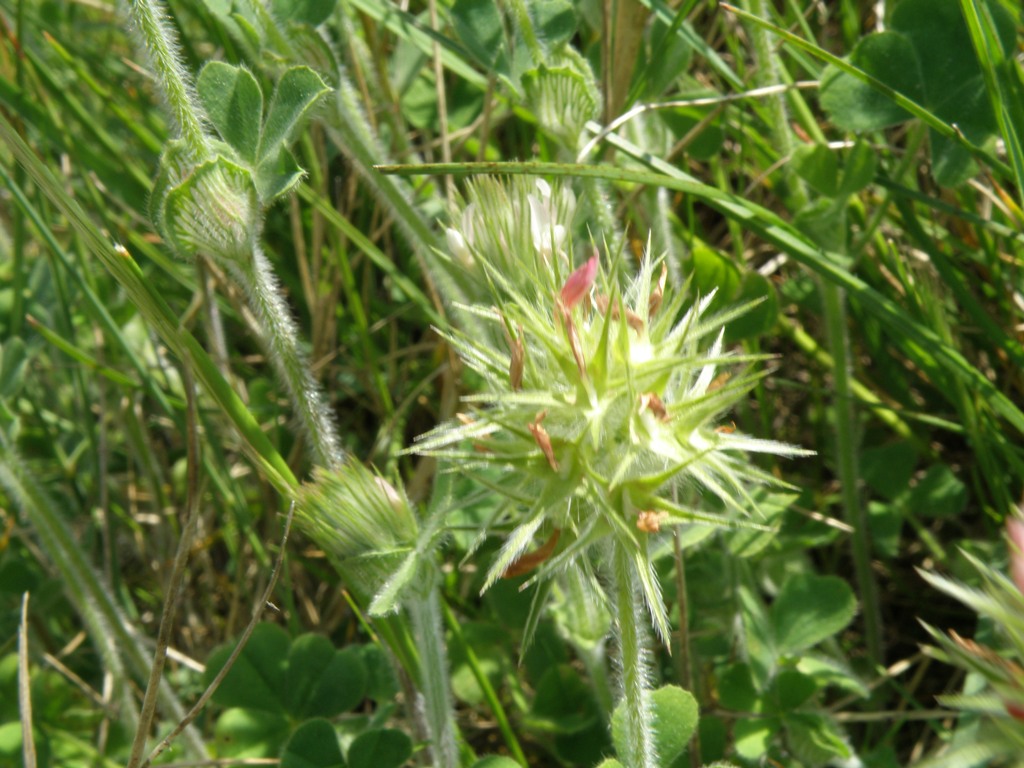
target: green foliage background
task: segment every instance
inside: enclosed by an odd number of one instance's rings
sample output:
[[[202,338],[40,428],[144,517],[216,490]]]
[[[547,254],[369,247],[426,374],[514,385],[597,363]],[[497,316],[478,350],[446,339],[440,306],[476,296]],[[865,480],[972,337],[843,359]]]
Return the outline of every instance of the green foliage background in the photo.
[[[255,171],[265,212],[263,245],[300,329],[346,451],[404,483],[413,502],[426,503],[439,482],[456,498],[444,555],[446,628],[465,762],[496,752],[537,765],[594,765],[615,754],[614,679],[601,643],[609,620],[562,584],[529,649],[519,647],[532,596],[506,580],[479,597],[483,576],[500,542],[489,540],[464,559],[494,502],[427,460],[400,453],[417,436],[454,415],[475,386],[434,331],[451,313],[436,256],[470,162],[519,162],[493,170],[561,178],[581,196],[580,243],[588,234],[635,261],[648,240],[669,266],[669,280],[700,297],[717,287],[716,308],[758,298],[762,303],[729,330],[734,349],[773,355],[772,372],[734,413],[742,431],[815,449],[817,457],[764,465],[797,488],[758,499],[772,533],[685,528],[660,540],[655,556],[679,644],[655,652],[661,682],[690,690],[701,712],[696,741],[659,735],[673,764],[814,765],[855,754],[870,766],[910,765],[976,736],[977,720],[940,710],[934,698],[974,684],[919,650],[930,638],[915,619],[999,643],[999,630],[923,582],[914,566],[976,581],[962,553],[1003,566],[1002,522],[1022,498],[1024,134],[1020,7],[1009,0],[899,0],[878,20],[873,2],[781,3],[518,1],[271,3],[181,0],[168,8],[183,58],[196,81],[210,123]],[[294,483],[311,469],[290,403],[273,376],[244,296],[216,262],[179,260],[157,233],[148,208],[160,156],[172,130],[127,19],[111,3],[0,2],[0,762],[22,762],[16,651],[22,594],[27,591],[30,682],[39,765],[124,765],[132,738],[131,705],[144,683],[187,506],[198,515],[155,732],[161,737],[197,697],[224,648],[242,633],[275,560]],[[409,717],[410,681],[392,672],[376,634],[322,553],[300,536],[289,541],[284,569],[247,654],[271,644],[272,676],[240,671],[162,761],[208,746],[217,756],[282,757],[285,765],[400,765],[424,754]],[[287,68],[302,65],[332,88],[290,132],[275,127],[272,96]],[[284,679],[303,663],[320,664],[361,695],[296,697]],[[543,113],[543,80],[560,70],[572,99],[560,122]],[[633,108],[636,112],[580,155],[601,128]],[[185,408],[192,379],[199,383],[195,418]],[[246,673],[268,683],[258,697],[245,687]],[[201,450],[189,460],[189,428],[195,428]],[[689,708],[669,687],[664,707]],[[413,165],[385,175],[375,165]]]

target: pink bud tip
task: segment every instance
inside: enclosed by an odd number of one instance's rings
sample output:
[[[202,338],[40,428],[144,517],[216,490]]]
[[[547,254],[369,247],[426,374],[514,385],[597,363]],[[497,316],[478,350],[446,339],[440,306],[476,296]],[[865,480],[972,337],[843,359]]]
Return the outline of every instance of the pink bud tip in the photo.
[[[570,309],[582,300],[593,284],[596,278],[598,267],[598,258],[596,254],[584,264],[575,270],[566,281],[560,293],[561,304],[565,309]]]

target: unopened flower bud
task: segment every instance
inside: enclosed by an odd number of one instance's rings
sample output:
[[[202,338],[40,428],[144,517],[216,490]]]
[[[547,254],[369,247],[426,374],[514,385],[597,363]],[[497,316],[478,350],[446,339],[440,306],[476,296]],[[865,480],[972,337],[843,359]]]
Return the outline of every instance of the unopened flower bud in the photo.
[[[331,470],[317,469],[312,482],[304,484],[297,497],[297,518],[301,527],[327,554],[346,577],[351,588],[364,597],[373,597],[391,577],[415,544],[418,534],[418,525],[408,502],[402,494],[386,481],[357,462],[349,462]]]
[[[566,281],[560,292],[560,300],[563,307],[570,309],[580,302],[588,293],[595,281],[598,269],[598,258],[596,252],[587,262],[575,270]]]
[[[233,262],[251,259],[259,233],[259,206],[253,181],[250,172],[219,155],[214,159],[197,166],[176,185],[166,190],[162,201],[160,218],[166,235],[178,251],[184,254],[202,253],[229,266]]]
[[[473,264],[473,258],[465,239],[459,231],[453,228],[447,228],[445,233],[447,245],[450,253],[464,266],[469,266]]]

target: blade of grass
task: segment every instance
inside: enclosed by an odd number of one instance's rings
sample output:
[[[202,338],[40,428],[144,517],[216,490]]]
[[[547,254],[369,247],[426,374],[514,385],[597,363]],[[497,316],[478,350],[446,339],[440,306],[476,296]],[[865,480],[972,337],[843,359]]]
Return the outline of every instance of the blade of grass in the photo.
[[[441,604],[445,621],[456,645],[462,648],[475,679],[481,689],[508,747],[514,758],[522,766],[529,765],[502,704],[482,667],[474,651],[466,641],[459,622],[445,601],[441,600]]]
[[[29,200],[20,186],[15,184],[4,168],[0,165],[0,180],[7,186],[19,208],[26,215],[74,283],[85,299],[87,308],[93,319],[124,353],[132,367],[139,374],[139,380],[147,392],[168,416],[176,417],[176,412],[160,389],[153,385],[151,377],[147,375],[146,366],[133,350],[101,299],[72,264],[70,258],[54,237],[50,229],[44,222],[43,216]]]
[[[126,768],[136,768],[139,764],[154,719],[162,676],[187,563],[199,522],[200,487],[199,472],[201,453],[194,383],[187,367],[182,368],[187,408],[186,413],[187,437],[187,495],[183,523],[170,577],[167,583],[153,659],[141,709],[139,723],[133,742]]]
[[[687,174],[645,153],[618,137],[608,137],[617,147],[658,172],[599,166],[547,163],[458,163],[447,166],[432,164],[417,166],[380,166],[382,173],[399,173],[407,175],[449,173],[458,175],[475,174],[517,174],[601,178],[613,181],[666,187],[693,196],[759,236],[814,272],[843,289],[892,332],[893,340],[927,369],[941,368],[957,378],[986,398],[993,408],[1017,430],[1024,433],[1024,412],[956,350],[945,343],[934,331],[918,322],[901,307],[843,267],[841,256],[822,251],[790,224],[771,211],[737,196],[703,184]],[[601,128],[595,125],[591,127],[596,133]]]
[[[882,615],[877,584],[872,566],[872,555],[867,507],[860,494],[859,440],[852,388],[851,344],[847,315],[847,302],[843,290],[834,283],[822,280],[819,287],[827,342],[833,364],[830,370],[832,378],[831,412],[835,436],[835,462],[844,517],[853,530],[850,540],[861,610],[868,661],[878,669],[884,662],[884,647]],[[774,93],[767,98],[769,132],[777,153],[786,159],[793,154],[793,141],[786,104],[781,93]],[[750,32],[761,85],[776,83],[784,69],[764,27],[756,24]],[[791,188],[788,204],[792,210],[804,210],[809,204],[806,186],[787,166],[782,171],[790,176]],[[771,5],[759,0],[742,0],[752,18],[767,19]]]
[[[390,257],[383,252],[361,231],[335,209],[328,200],[307,185],[299,185],[298,192],[301,199],[313,206],[316,211],[323,216],[327,224],[341,232],[421,311],[432,324],[442,327],[447,323],[437,311],[429,298],[416,283],[404,274],[395,264]]]
[[[675,24],[676,12],[663,0],[640,0],[643,4],[648,6],[662,22],[676,29],[676,33],[681,37],[703,58],[708,62],[709,66],[731,86],[736,89],[742,89],[746,87],[743,81],[705,39],[694,30],[692,26],[684,21],[680,24]],[[685,9],[680,9],[680,14],[684,11],[686,16],[696,3],[690,1]]]
[[[440,57],[444,67],[468,84],[473,85],[484,91],[487,87],[487,78],[467,63],[470,59],[468,52],[452,39],[430,28],[411,14],[390,3],[383,3],[372,0],[350,0],[351,7],[380,23],[399,38],[413,45],[428,57],[433,56],[433,47],[436,42],[440,48]]]
[[[45,40],[54,50],[65,64],[72,69],[78,78],[97,96],[107,105],[113,115],[120,119],[122,124],[138,138],[145,148],[154,154],[159,154],[162,149],[161,140],[157,137],[115,100],[114,96],[109,89],[95,79],[83,65],[81,60],[69,51],[49,33],[44,31],[43,36]],[[123,153],[119,153],[118,157],[123,157]]]
[[[104,661],[105,668],[113,672],[118,685],[123,686],[122,709],[134,727],[139,716],[134,704],[128,675],[144,680],[149,670],[148,654],[142,642],[113,598],[111,591],[88,561],[65,522],[57,505],[23,462],[5,430],[0,429],[0,484],[31,523],[49,559],[60,575],[63,584]],[[165,684],[160,687],[160,701],[168,713],[182,713],[183,709],[174,692]],[[193,729],[187,735],[190,750],[198,757],[204,757],[206,753],[202,740]]]
[[[129,390],[135,390],[140,389],[142,385],[121,373],[102,364],[89,354],[47,327],[31,316],[26,316],[28,324],[49,343],[87,369],[94,371],[103,376],[120,387]]]
[[[18,688],[19,712],[21,724],[23,768],[37,768],[37,756],[32,723],[33,721],[31,694],[31,684],[29,671],[28,632],[28,615],[29,593],[25,592],[22,597],[22,602],[18,634]]]
[[[1024,90],[1021,83],[1020,67],[1013,57],[1006,56],[1000,44],[988,6],[975,0],[961,0],[961,8],[979,61],[989,97],[993,106],[998,126],[1004,141],[1014,174],[1020,202],[1024,204],[1024,106],[1021,101]]]
[[[161,296],[147,281],[140,268],[123,247],[113,245],[103,236],[74,199],[70,198],[31,149],[15,131],[6,119],[0,114],[0,138],[51,202],[67,219],[89,248],[122,286],[146,321],[180,358],[192,360],[197,377],[242,438],[243,447],[268,479],[284,495],[288,497],[298,481],[280,454],[270,442],[249,410],[227,382],[194,336],[182,327]]]
[[[107,168],[107,175],[114,175],[111,164],[116,162],[117,172],[122,178],[126,175],[132,184],[138,200],[138,195],[148,190],[150,186],[149,176],[131,156],[125,154],[119,144],[96,119],[96,115],[89,110],[75,95],[75,90],[56,80],[46,63],[37,56],[31,48],[25,48],[24,52],[43,84],[59,106],[61,116],[73,116],[85,131],[86,136],[75,140],[75,147],[80,141],[83,145],[100,147],[101,151],[98,156],[102,162],[89,168],[99,172]],[[69,152],[74,153],[74,147],[69,147]]]
[[[884,94],[902,108],[925,123],[942,136],[955,142],[964,148],[983,164],[995,169],[1004,177],[1012,177],[1012,172],[1010,168],[987,150],[972,143],[954,126],[947,123],[928,110],[871,75],[837,56],[773,23],[726,3],[720,3],[720,6],[752,24],[767,29],[781,38],[787,43],[808,52]]]

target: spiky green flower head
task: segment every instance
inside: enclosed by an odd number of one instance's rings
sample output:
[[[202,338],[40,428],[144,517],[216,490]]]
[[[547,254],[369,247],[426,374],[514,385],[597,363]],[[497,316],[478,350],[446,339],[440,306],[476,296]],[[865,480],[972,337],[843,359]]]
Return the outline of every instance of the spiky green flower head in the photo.
[[[588,563],[581,555],[609,537],[632,554],[657,629],[667,637],[667,622],[647,553],[649,538],[667,525],[690,523],[733,526],[757,507],[747,490],[755,483],[780,484],[775,478],[749,461],[749,452],[794,456],[809,453],[787,444],[743,435],[726,416],[758,379],[760,374],[719,375],[719,369],[759,359],[728,354],[723,344],[723,325],[746,308],[707,317],[712,294],[688,306],[684,287],[668,284],[665,264],[647,254],[632,279],[614,278],[626,271],[591,248],[571,272],[567,267],[570,228],[553,219],[543,223],[549,233],[567,232],[555,252],[545,253],[532,236],[533,221],[510,222],[506,211],[489,209],[479,196],[473,200],[471,233],[460,232],[467,252],[459,256],[486,277],[492,290],[488,304],[470,308],[504,343],[451,330],[447,337],[466,365],[483,378],[483,391],[465,398],[468,412],[422,437],[415,451],[447,459],[458,472],[472,472],[505,498],[496,524],[513,528],[488,574],[485,588],[502,576],[521,572],[542,558],[527,551],[536,536],[547,537],[543,564],[533,579],[555,573],[573,562]],[[678,503],[676,490],[690,488],[718,499],[725,515]],[[487,230],[491,214],[501,223],[495,233]],[[548,199],[559,199],[563,193],[551,188]],[[495,199],[491,186],[477,185]],[[506,254],[497,246],[516,244]]]
[[[372,600],[371,611],[377,615],[397,608],[397,601],[388,599],[385,604],[378,600],[402,571],[416,545],[419,533],[417,520],[405,495],[381,477],[356,461],[350,461],[330,469],[317,468],[311,481],[302,486],[296,500],[296,520],[305,533],[321,548],[346,579],[349,588],[363,599]]]
[[[991,624],[995,630],[988,639],[996,648],[962,637],[951,629],[945,633],[922,622],[939,647],[924,647],[929,654],[975,675],[985,686],[973,685],[971,694],[939,696],[942,705],[981,715],[981,732],[974,744],[984,744],[988,758],[1006,760],[998,764],[1024,766],[1024,516],[1011,516],[1005,521],[1009,550],[1009,577],[968,551],[960,553],[978,574],[971,585],[918,569],[919,573],[934,587],[958,600]],[[960,760],[934,761],[935,767],[966,764],[962,755]]]

